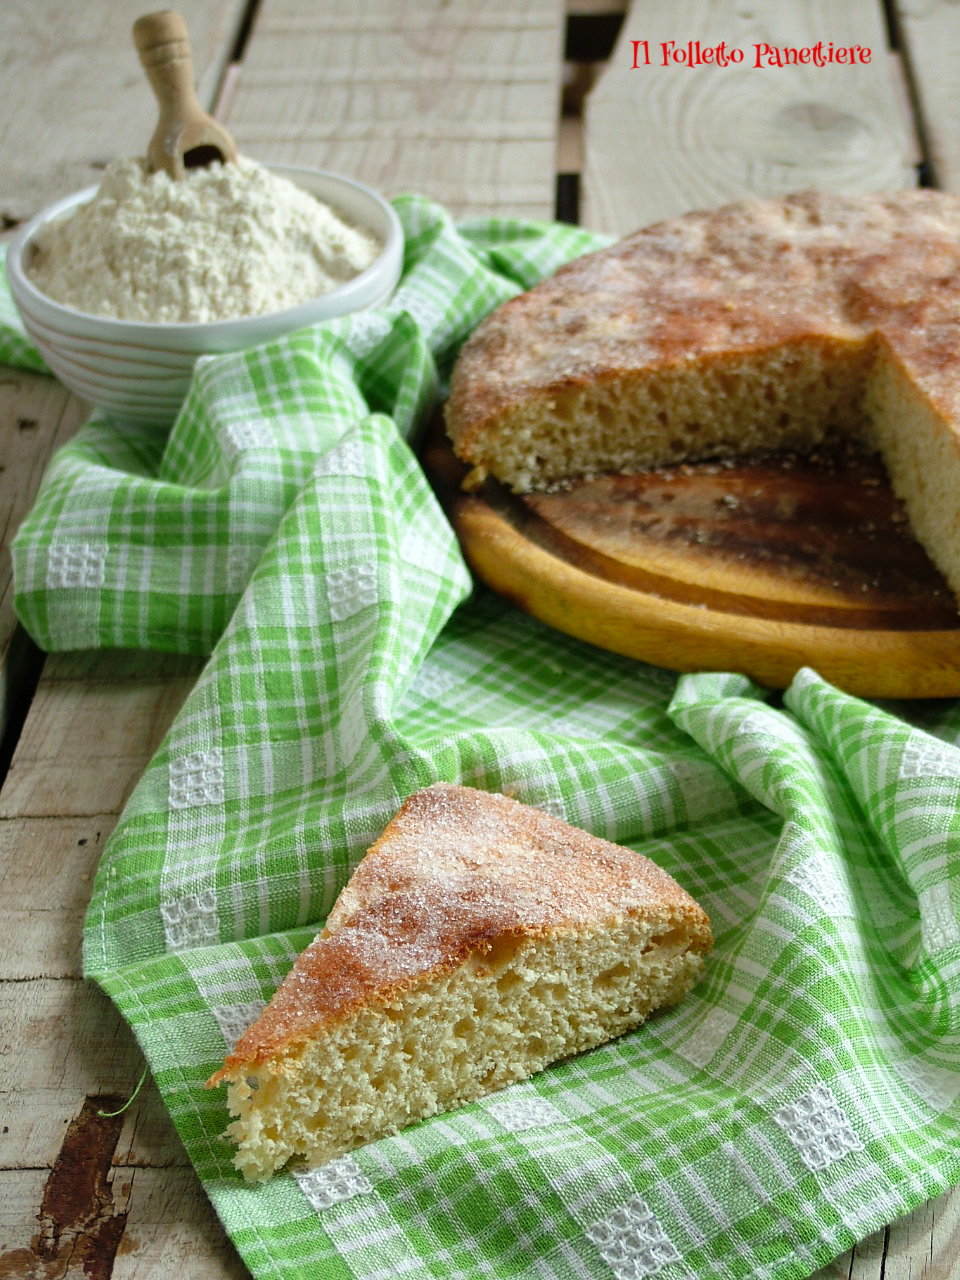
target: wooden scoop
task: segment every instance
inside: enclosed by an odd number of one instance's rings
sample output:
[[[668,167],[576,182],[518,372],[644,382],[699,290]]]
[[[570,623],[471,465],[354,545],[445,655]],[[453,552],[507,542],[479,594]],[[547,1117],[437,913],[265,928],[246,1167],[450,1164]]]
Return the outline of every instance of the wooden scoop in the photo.
[[[133,24],[133,36],[140,58],[160,107],[159,122],[147,149],[147,164],[152,171],[164,170],[173,180],[183,179],[186,168],[206,165],[218,160],[225,163],[237,160],[237,150],[231,135],[202,109],[194,89],[192,58],[187,27],[183,17],[173,9],[144,15]]]

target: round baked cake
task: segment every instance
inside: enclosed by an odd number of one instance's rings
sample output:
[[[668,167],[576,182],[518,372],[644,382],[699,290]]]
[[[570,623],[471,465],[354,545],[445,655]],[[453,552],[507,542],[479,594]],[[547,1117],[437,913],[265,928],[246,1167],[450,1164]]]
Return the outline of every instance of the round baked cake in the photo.
[[[448,432],[459,458],[520,492],[557,486],[576,477],[607,471],[632,472],[652,465],[781,449],[800,450],[852,437],[879,451],[916,534],[954,590],[960,587],[960,198],[928,190],[849,197],[808,192],[774,201],[744,202],[650,226],[601,251],[581,258],[490,314],[467,341],[455,367],[445,413]]]

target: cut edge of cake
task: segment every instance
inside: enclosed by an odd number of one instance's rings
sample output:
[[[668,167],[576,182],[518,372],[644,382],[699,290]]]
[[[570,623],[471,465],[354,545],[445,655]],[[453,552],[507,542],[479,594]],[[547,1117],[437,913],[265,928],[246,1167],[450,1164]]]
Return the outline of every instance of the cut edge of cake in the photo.
[[[366,1142],[529,1077],[556,1060],[597,1046],[638,1026],[653,1010],[679,1002],[699,975],[712,940],[707,915],[675,881],[649,860],[506,797],[448,784],[436,784],[410,797],[355,871],[321,933],[299,958],[259,1020],[244,1035],[207,1086],[228,1083],[229,1138],[239,1145],[235,1164],[249,1181],[262,1181],[293,1158],[320,1165]]]
[[[559,487],[596,474],[784,450],[801,451],[851,440],[879,453],[915,534],[954,592],[960,597],[960,198],[943,193],[917,190],[851,197],[812,191],[769,201],[746,201],[652,226],[562,268],[552,277],[494,310],[468,339],[454,368],[444,416],[455,453],[472,468],[468,488],[488,474],[518,493]]]

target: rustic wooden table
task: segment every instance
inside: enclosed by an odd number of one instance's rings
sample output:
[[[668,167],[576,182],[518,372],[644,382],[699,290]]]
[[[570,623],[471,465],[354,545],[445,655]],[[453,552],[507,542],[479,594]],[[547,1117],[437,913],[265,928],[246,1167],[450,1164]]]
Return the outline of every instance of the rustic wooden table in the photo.
[[[418,189],[463,215],[496,212],[566,218],[619,234],[661,217],[750,193],[777,194],[816,185],[850,192],[930,183],[960,192],[960,8],[947,0],[636,0],[625,18],[626,0],[292,0],[179,0],[192,34],[200,97],[228,123],[243,150],[258,158],[319,165],[351,174],[388,193]],[[101,993],[81,979],[80,928],[97,860],[124,802],[199,672],[197,661],[146,654],[40,655],[14,623],[8,551],[0,561],[0,876],[0,1277],[237,1278],[247,1275],[200,1188],[154,1087],[148,1082],[121,1117],[102,1118],[132,1095],[144,1065],[133,1037]],[[9,228],[54,198],[95,181],[109,158],[142,152],[153,126],[153,104],[136,61],[129,31],[145,0],[93,0],[81,9],[65,0],[5,0],[0,9],[0,65],[5,93],[0,122],[0,227]],[[74,432],[88,410],[50,379],[0,371],[0,525],[7,536],[27,511],[51,451]],[[821,1275],[960,1280],[960,1192],[931,1203],[837,1260]],[[672,40],[684,51],[688,42],[809,46],[820,40],[871,49],[868,65],[776,68],[660,67],[660,42]],[[652,65],[634,67],[634,40],[648,40]]]

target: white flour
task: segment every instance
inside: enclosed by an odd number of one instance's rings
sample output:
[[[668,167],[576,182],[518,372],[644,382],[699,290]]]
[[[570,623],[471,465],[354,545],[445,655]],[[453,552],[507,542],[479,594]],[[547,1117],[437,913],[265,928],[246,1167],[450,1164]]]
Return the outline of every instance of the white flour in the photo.
[[[122,159],[110,164],[93,201],[40,229],[34,240],[36,251],[29,272],[32,282],[54,300],[88,313],[147,322],[196,322],[260,314],[286,308],[332,290],[370,265],[382,248],[371,233],[346,224],[329,206],[247,158],[238,162],[188,170],[185,181],[173,181],[164,173],[148,174],[142,160]]]

